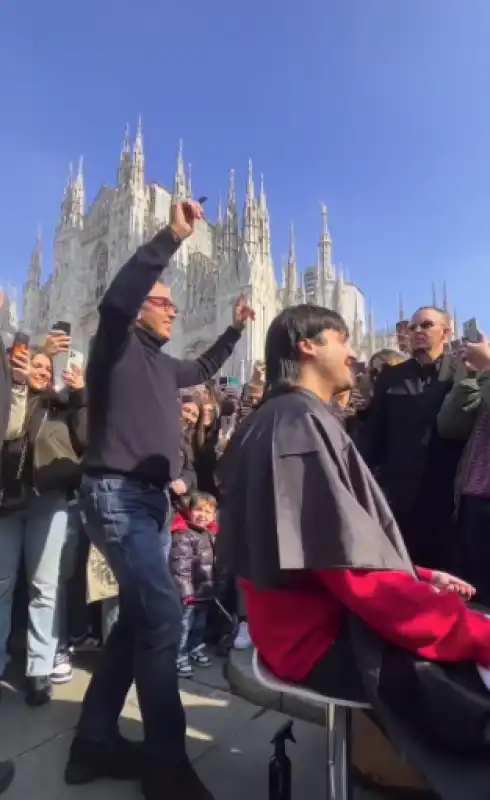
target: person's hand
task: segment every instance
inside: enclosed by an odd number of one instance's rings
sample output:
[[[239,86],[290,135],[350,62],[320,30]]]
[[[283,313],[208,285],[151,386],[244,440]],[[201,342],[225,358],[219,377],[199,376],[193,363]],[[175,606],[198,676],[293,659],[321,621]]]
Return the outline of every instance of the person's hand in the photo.
[[[482,372],[490,369],[490,344],[486,338],[482,337],[481,341],[478,343],[463,342],[460,352],[460,357],[468,369],[477,372]]]
[[[171,483],[169,487],[174,494],[178,496],[181,496],[187,493],[187,489],[186,485],[183,480],[177,479]]]
[[[233,327],[239,331],[243,331],[249,319],[250,320],[255,321],[255,312],[251,307],[247,305],[246,298],[242,295],[236,300],[233,311]]]
[[[14,384],[22,385],[26,384],[30,367],[30,357],[28,351],[19,351],[12,355],[11,361],[12,379]]]
[[[191,200],[186,200],[171,207],[170,216],[170,225],[175,234],[182,240],[187,238],[194,232],[195,221],[203,218],[203,210],[200,204]]]
[[[476,594],[476,589],[465,581],[448,573],[437,571],[433,571],[431,584],[440,591],[446,591],[453,592],[461,596],[465,599],[470,599]]]
[[[65,334],[57,333],[50,333],[45,338],[42,346],[44,353],[50,357],[54,357],[60,353],[65,353],[69,351],[71,346],[71,337]]]
[[[82,370],[77,365],[73,364],[70,369],[63,372],[63,381],[66,386],[75,391],[80,391],[84,389],[85,383],[84,376]]]

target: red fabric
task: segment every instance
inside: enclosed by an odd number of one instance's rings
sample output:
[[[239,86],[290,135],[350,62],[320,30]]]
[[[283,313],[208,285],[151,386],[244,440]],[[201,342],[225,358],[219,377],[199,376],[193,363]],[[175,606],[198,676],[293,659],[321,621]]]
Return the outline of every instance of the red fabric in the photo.
[[[181,513],[176,513],[173,518],[171,522],[171,532],[175,533],[189,530],[189,520],[184,517]],[[216,523],[213,522],[207,527],[206,531],[209,533],[216,534],[218,531]]]
[[[384,638],[422,657],[436,661],[473,661],[490,668],[490,621],[466,608],[463,601],[455,593],[445,592],[438,593],[428,583],[401,572],[339,570],[321,572],[299,572],[291,578],[287,588],[264,591],[257,590],[250,581],[241,580],[240,585],[245,595],[250,634],[255,645],[272,672],[285,681],[302,682],[333,643],[339,630],[343,609],[347,608],[361,618]],[[420,577],[431,576],[430,570],[418,570]]]

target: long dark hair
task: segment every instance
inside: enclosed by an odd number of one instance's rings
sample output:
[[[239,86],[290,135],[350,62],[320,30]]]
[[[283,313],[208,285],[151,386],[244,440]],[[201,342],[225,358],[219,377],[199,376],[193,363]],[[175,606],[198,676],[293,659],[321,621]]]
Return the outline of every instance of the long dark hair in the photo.
[[[267,333],[265,345],[265,361],[266,383],[264,395],[264,401],[273,395],[294,389],[299,378],[300,368],[300,358],[298,345],[302,341],[319,339],[325,330],[334,330],[348,337],[349,333],[346,323],[337,312],[324,307],[311,304],[301,304],[286,308],[278,314],[272,322]]]

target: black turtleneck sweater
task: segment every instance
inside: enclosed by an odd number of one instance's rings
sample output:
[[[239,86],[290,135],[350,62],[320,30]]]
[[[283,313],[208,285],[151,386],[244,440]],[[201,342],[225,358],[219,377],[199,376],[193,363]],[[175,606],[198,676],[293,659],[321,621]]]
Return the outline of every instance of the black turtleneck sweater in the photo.
[[[93,475],[122,475],[142,480],[161,488],[179,476],[180,454],[180,408],[178,390],[203,383],[214,375],[231,354],[241,334],[230,326],[205,353],[196,360],[179,360],[160,351],[165,341],[134,324],[143,301],[180,244],[169,227],[158,233],[149,243],[140,247],[118,273],[106,293],[99,307],[100,318],[87,369],[88,409],[88,443],[83,462],[85,473]]]

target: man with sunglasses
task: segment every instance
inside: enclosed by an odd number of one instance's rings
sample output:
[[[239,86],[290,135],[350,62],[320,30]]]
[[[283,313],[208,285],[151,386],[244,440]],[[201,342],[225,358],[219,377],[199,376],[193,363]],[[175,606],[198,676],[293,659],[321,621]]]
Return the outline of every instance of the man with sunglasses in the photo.
[[[170,338],[177,311],[169,288],[159,278],[183,240],[191,235],[196,221],[202,218],[201,205],[189,200],[172,207],[170,224],[136,252],[117,274],[99,305],[100,320],[87,367],[88,409],[88,439],[80,498],[89,537],[106,558],[118,581],[120,615],[110,634],[86,694],[83,709],[65,773],[67,784],[87,783],[99,777],[142,780],[143,795],[148,800],[213,800],[187,759],[185,739],[186,721],[179,693],[176,666],[182,604],[167,563],[170,540],[170,484],[179,477],[181,432],[179,390],[208,381],[230,356],[253,312],[242,299],[236,301],[232,324],[197,361],[179,360],[161,351]],[[140,749],[120,736],[117,723],[133,679],[136,685],[144,730],[144,746]]]
[[[436,427],[436,418],[445,396],[452,386],[453,374],[444,351],[451,331],[448,315],[442,310],[432,307],[421,307],[415,312],[408,325],[412,357],[399,364],[387,367],[381,371],[375,384],[374,395],[364,427],[361,448],[370,467],[376,474],[400,526],[412,559],[429,567],[454,570],[451,542],[453,495],[453,482],[460,454],[460,445],[439,439]]]

